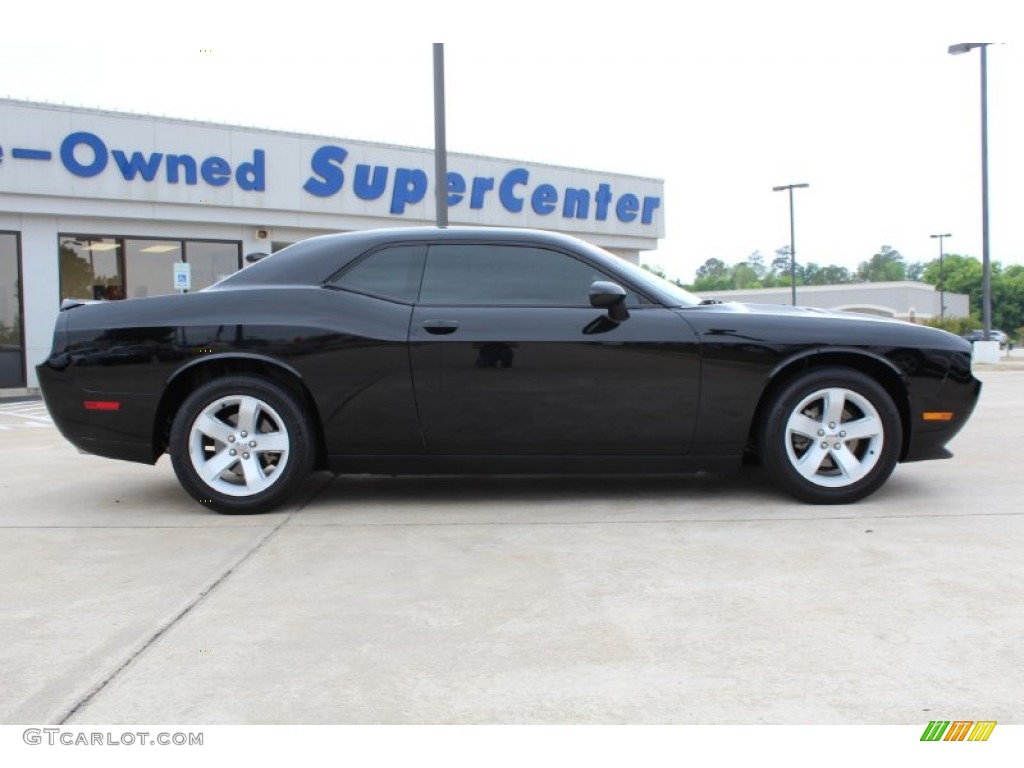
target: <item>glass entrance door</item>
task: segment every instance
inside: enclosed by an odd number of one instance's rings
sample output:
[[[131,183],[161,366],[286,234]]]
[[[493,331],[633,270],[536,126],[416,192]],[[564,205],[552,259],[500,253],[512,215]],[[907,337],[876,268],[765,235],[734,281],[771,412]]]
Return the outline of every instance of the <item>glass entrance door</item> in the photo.
[[[0,388],[20,388],[26,385],[25,377],[23,331],[21,296],[21,282],[18,234],[0,232]]]

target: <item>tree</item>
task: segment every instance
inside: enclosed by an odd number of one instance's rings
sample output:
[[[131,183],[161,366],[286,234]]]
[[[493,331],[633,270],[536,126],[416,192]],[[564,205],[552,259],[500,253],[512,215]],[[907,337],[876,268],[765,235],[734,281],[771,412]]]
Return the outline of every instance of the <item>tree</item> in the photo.
[[[777,273],[786,274],[790,274],[790,256],[791,250],[789,246],[785,245],[775,250],[775,257],[772,262],[771,267],[771,271]]]
[[[816,275],[816,279],[813,284],[829,285],[842,284],[854,282],[854,278],[848,268],[830,264],[821,268]]]
[[[87,259],[80,256],[72,249],[62,244],[59,248],[59,269],[62,298],[93,298],[92,285],[97,282],[92,267]]]
[[[702,291],[727,290],[732,288],[733,269],[719,258],[709,258],[697,271],[693,290]]]
[[[856,276],[859,281],[866,282],[876,282],[901,281],[906,279],[906,266],[903,256],[895,249],[888,245],[883,245],[880,250],[867,261],[861,263],[858,268]]]
[[[761,287],[761,283],[754,268],[747,261],[736,265],[733,271],[733,286],[737,289],[755,289]]]
[[[927,263],[921,262],[914,262],[906,266],[906,280],[922,282],[925,270],[927,267]]]
[[[978,258],[956,254],[946,254],[942,260],[941,271],[939,260],[934,260],[924,265],[922,280],[948,293],[969,294],[972,328],[980,327],[982,313],[983,285],[983,266]],[[1014,265],[1004,268],[1000,262],[996,261],[991,264],[992,327],[1010,332],[1024,324],[1024,266]]]
[[[934,260],[927,264],[921,277],[924,282],[931,284],[946,292],[967,294],[972,297],[972,307],[976,307],[980,317],[982,285],[982,264],[977,258],[953,254],[948,254],[943,257],[941,275],[939,260]]]
[[[754,250],[747,259],[747,263],[753,270],[758,280],[762,280],[767,272],[763,256],[759,250]]]
[[[1019,327],[1024,326],[1024,266],[1018,265],[1012,265],[1003,270],[998,262],[993,265],[992,286],[992,326],[1013,334]]]

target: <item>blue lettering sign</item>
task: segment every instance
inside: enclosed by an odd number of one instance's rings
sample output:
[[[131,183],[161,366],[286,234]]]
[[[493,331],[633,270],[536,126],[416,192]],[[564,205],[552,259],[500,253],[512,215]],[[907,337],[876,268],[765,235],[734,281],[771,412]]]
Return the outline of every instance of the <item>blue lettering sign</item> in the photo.
[[[655,210],[660,207],[661,201],[660,197],[644,196],[641,224],[652,224]]]
[[[407,204],[414,204],[420,202],[425,196],[428,184],[428,180],[425,172],[418,169],[410,169],[398,168],[395,173],[395,180],[390,210],[391,214],[403,215]]]
[[[595,218],[599,221],[603,221],[607,219],[607,213],[608,207],[612,199],[611,189],[609,184],[603,183],[598,186],[595,196],[596,207]]]
[[[129,181],[134,180],[137,175],[141,175],[145,181],[150,182],[155,178],[163,157],[162,153],[154,153],[147,159],[139,152],[134,152],[129,160],[123,151],[114,149],[111,153],[125,180]]]
[[[213,186],[224,186],[230,181],[231,171],[230,166],[226,160],[217,156],[212,156],[203,161],[200,168],[200,172],[203,179],[209,184]]]
[[[356,165],[353,189],[357,197],[367,200],[379,199],[385,190],[388,178],[389,168],[385,166],[373,166],[372,171],[372,178],[370,178],[371,166],[363,164]]]
[[[534,212],[540,215],[547,215],[554,211],[557,206],[558,197],[558,193],[556,188],[549,184],[541,184],[536,187],[531,197],[531,206]]]
[[[486,208],[489,193],[497,191],[497,203],[508,213],[521,214],[528,199],[531,213],[545,217],[559,210],[563,219],[607,221],[611,210],[619,222],[652,225],[662,205],[662,197],[626,193],[616,194],[609,182],[596,183],[596,187],[559,187],[543,181],[542,173],[523,167],[512,167],[498,180],[492,176],[469,176],[450,170],[444,182],[449,207],[466,203],[472,211]],[[234,182],[240,190],[258,192],[266,191],[266,152],[254,148],[252,158],[233,167],[228,160],[215,154],[200,160],[189,154],[109,148],[98,135],[84,130],[68,134],[60,144],[59,159],[69,173],[81,178],[91,178],[106,172],[112,157],[114,166],[125,181],[155,182],[163,176],[168,184],[197,185],[200,180],[213,187],[224,187]],[[356,199],[367,201],[389,199],[390,214],[401,217],[425,199],[431,179],[423,169],[361,163],[356,164],[351,189]],[[315,197],[327,198],[341,193],[346,181],[344,166],[350,152],[338,145],[323,145],[313,152],[310,162],[311,173],[301,188]],[[14,147],[9,157],[19,162],[51,160],[50,149]],[[542,177],[532,181],[532,175]]]
[[[449,206],[454,206],[461,202],[464,198],[464,194],[467,188],[465,178],[460,174],[453,172],[447,172],[447,187],[448,199],[447,201]]]
[[[516,186],[525,185],[529,182],[529,172],[525,169],[519,167],[508,172],[502,180],[499,189],[499,198],[504,208],[513,213],[519,213],[522,209],[524,201],[520,198],[516,197],[513,190]]]
[[[175,184],[179,183],[179,169],[184,169],[185,177],[185,183],[188,185],[196,185],[198,180],[198,173],[196,161],[191,155],[167,155],[165,163],[168,183]]]
[[[494,185],[494,181],[493,177],[474,177],[472,187],[470,206],[471,209],[482,209],[484,206],[484,197],[487,192],[493,190]]]
[[[256,149],[254,153],[254,158],[252,162],[244,162],[239,165],[236,172],[236,182],[241,189],[248,191],[265,191],[265,150]]]
[[[318,197],[328,197],[337,193],[342,188],[344,181],[344,174],[340,167],[349,153],[345,149],[331,145],[320,147],[313,155],[311,161],[312,170],[320,178],[310,177],[303,186],[304,190]]]
[[[69,172],[83,178],[93,177],[103,172],[106,167],[108,160],[107,148],[100,138],[94,134],[86,132],[75,132],[67,136],[61,144],[60,154],[62,162]],[[79,162],[74,152],[78,147],[84,145],[93,151],[92,163],[87,164]]]
[[[616,205],[616,214],[620,221],[627,223],[634,221],[640,206],[638,198],[634,195],[628,193],[621,196]]]
[[[567,218],[587,219],[589,214],[590,192],[585,189],[566,188],[562,217]]]

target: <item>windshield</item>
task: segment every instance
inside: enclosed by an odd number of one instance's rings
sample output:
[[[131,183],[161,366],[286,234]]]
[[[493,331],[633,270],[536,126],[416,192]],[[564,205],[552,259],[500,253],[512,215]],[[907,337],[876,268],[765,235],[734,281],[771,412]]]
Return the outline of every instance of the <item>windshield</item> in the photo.
[[[629,262],[624,262],[623,266],[628,273],[629,278],[641,286],[656,292],[670,306],[695,306],[701,303],[701,299],[679,286],[651,272]]]
[[[604,249],[589,243],[583,244],[601,254],[605,261],[609,260],[614,264],[615,269],[644,292],[651,294],[656,299],[663,304],[670,307],[683,307],[696,306],[701,303],[701,299],[677,285],[666,280],[653,273],[612,254]]]

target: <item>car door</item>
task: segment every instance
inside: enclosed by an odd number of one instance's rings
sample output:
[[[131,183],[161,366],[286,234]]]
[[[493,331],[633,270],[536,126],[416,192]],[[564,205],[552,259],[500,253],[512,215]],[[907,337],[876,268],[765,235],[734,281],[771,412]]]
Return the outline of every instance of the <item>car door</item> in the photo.
[[[607,311],[589,306],[589,292],[593,281],[614,280],[580,255],[540,246],[461,242],[430,245],[422,285],[410,326],[410,354],[416,400],[428,452],[435,455],[683,455],[689,449],[698,407],[700,363],[696,338],[686,322],[674,312],[628,291],[629,318],[621,322],[610,321]]]

